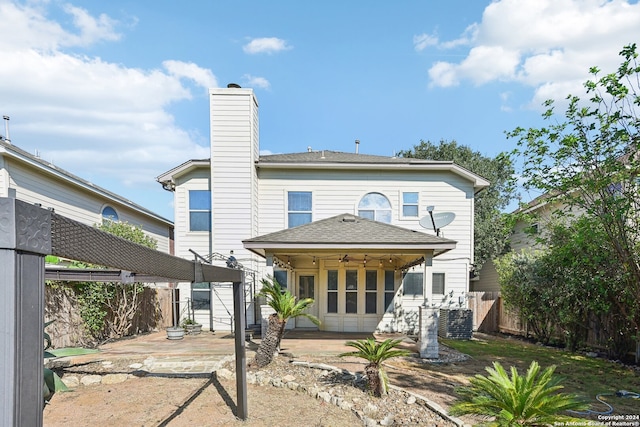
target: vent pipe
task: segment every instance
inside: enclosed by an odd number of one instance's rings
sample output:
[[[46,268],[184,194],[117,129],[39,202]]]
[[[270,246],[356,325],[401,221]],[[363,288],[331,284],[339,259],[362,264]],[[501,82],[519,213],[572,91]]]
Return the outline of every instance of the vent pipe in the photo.
[[[358,154],[359,152],[359,147],[360,141],[356,139],[355,142],[355,153]]]
[[[9,123],[10,117],[6,115],[3,115],[3,117],[5,124],[5,135],[4,140],[5,140],[10,143],[11,141],[9,131]]]

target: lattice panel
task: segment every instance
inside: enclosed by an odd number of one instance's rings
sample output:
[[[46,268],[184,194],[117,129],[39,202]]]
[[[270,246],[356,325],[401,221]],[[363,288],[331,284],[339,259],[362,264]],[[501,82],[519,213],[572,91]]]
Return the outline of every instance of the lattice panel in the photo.
[[[132,272],[158,276],[179,281],[193,281],[197,278],[202,281],[221,282],[242,282],[242,271],[197,263],[154,250],[62,216],[52,212],[51,231],[52,255],[129,271]],[[202,269],[202,275],[196,273],[195,268]]]

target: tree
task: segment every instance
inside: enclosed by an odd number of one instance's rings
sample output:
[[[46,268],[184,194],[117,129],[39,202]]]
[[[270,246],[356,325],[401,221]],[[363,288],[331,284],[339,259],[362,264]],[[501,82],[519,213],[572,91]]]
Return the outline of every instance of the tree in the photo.
[[[541,260],[546,254],[542,251],[523,251],[521,252],[511,252],[496,259],[495,264],[498,272],[501,289],[501,296],[504,300],[506,307],[516,312],[521,320],[525,321],[532,331],[535,338],[545,344],[552,339],[555,311],[552,306],[554,288],[547,284],[544,276],[546,272],[542,266]]]
[[[280,347],[280,343],[283,336],[286,324],[289,319],[303,316],[311,320],[314,324],[319,325],[320,321],[314,316],[305,311],[315,302],[311,297],[296,301],[296,297],[291,294],[288,290],[283,290],[278,282],[271,276],[266,277],[261,280],[263,287],[257,295],[267,298],[267,304],[276,312],[269,316],[267,330],[259,345],[254,358],[250,364],[260,368],[269,364]]]
[[[341,353],[339,357],[353,356],[365,359],[369,362],[365,367],[365,373],[367,380],[367,386],[374,396],[379,397],[388,392],[388,378],[382,366],[382,362],[391,358],[410,355],[410,351],[395,348],[402,342],[398,340],[387,339],[380,343],[376,342],[372,337],[365,340],[349,341],[345,345],[358,349],[356,351]]]
[[[477,194],[474,203],[475,207],[474,216],[474,262],[478,271],[486,261],[504,253],[508,248],[508,239],[511,228],[508,222],[508,218],[502,212],[514,197],[515,193],[514,168],[510,157],[505,153],[498,154],[495,158],[488,157],[463,145],[459,145],[454,141],[446,141],[442,140],[436,145],[429,141],[422,141],[411,150],[398,152],[403,157],[443,161],[452,161],[456,164],[490,181],[490,187]]]
[[[503,426],[536,426],[553,425],[558,422],[571,420],[569,416],[561,415],[563,411],[587,409],[587,404],[575,395],[555,392],[563,388],[558,377],[554,376],[555,366],[548,367],[539,375],[540,368],[537,362],[533,361],[530,365],[525,376],[520,376],[515,367],[511,367],[511,377],[498,362],[493,362],[493,368],[486,367],[489,376],[477,375],[470,379],[471,386],[457,388],[457,392],[461,395],[458,401],[451,407],[449,413],[453,415],[460,415],[471,414],[494,418],[494,422],[488,425]]]
[[[593,79],[585,83],[588,101],[572,95],[567,97],[568,105],[562,118],[556,117],[553,100],[547,100],[544,118],[552,122],[549,126],[540,128],[517,128],[507,135],[518,140],[518,147],[513,153],[522,157],[523,166],[521,174],[526,187],[546,192],[549,204],[557,206],[559,216],[571,210],[582,214],[601,229],[605,240],[622,272],[617,278],[617,296],[614,301],[616,308],[631,325],[636,339],[640,340],[640,267],[640,232],[638,186],[640,174],[640,119],[638,115],[640,107],[640,67],[637,60],[636,44],[624,46],[620,54],[623,59],[617,71],[600,77],[601,71],[596,66],[589,69]]]

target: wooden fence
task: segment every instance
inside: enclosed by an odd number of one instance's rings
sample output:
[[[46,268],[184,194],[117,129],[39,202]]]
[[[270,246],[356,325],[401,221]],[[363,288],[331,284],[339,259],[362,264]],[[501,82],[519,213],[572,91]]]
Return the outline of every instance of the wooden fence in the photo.
[[[518,315],[508,310],[505,306],[499,292],[468,292],[468,308],[473,310],[473,327],[474,331],[490,333],[504,333],[527,337],[531,335],[527,322],[521,321]],[[608,315],[591,316],[584,326],[585,334],[583,338],[587,346],[594,349],[600,349],[612,354],[618,354],[633,347],[633,339],[629,334],[622,336],[615,335],[611,332],[619,329],[620,325],[616,323],[616,316],[612,313]],[[636,343],[635,352],[629,352],[628,355],[633,356],[640,361],[640,343]],[[553,335],[562,342],[563,339],[562,332],[558,330]]]
[[[475,331],[490,333],[500,332],[517,335],[527,336],[529,331],[526,324],[520,320],[518,316],[506,309],[499,292],[468,292],[468,306],[473,312],[474,318],[473,325]]]
[[[45,285],[45,320],[55,320],[52,324],[46,328],[52,340],[53,348],[81,346],[91,346],[95,344],[86,330],[79,312],[79,304],[72,285],[58,284],[54,286]],[[142,297],[142,302],[132,322],[131,333],[147,332],[157,329],[161,329],[172,324],[171,305],[171,290],[159,288],[145,288]]]

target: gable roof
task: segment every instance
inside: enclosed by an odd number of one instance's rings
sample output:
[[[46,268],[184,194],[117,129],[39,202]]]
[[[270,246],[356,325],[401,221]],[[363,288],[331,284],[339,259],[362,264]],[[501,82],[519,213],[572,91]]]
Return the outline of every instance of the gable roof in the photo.
[[[4,140],[0,140],[0,156],[5,156],[13,160],[35,167],[43,173],[65,181],[71,185],[82,189],[99,197],[110,201],[119,205],[123,205],[141,214],[152,218],[168,225],[173,226],[173,222],[117,194],[98,186],[38,157],[31,154]]]
[[[293,169],[297,168],[312,169],[369,169],[373,167],[377,169],[431,171],[448,171],[460,176],[472,182],[476,190],[480,190],[489,186],[489,181],[451,161],[438,161],[412,158],[383,156],[341,152],[327,150],[309,151],[300,153],[261,155],[256,163],[257,168],[272,169]]]
[[[175,191],[175,179],[180,176],[189,172],[194,169],[205,167],[210,168],[211,164],[210,159],[191,159],[156,177],[156,181],[162,184],[163,188],[168,191]]]
[[[404,250],[419,251],[434,250],[434,256],[441,254],[456,247],[455,241],[392,225],[371,220],[350,214],[345,213],[336,216],[291,228],[248,239],[242,241],[245,248],[264,257],[269,250],[281,250],[299,248],[321,250],[325,249],[374,250]]]

